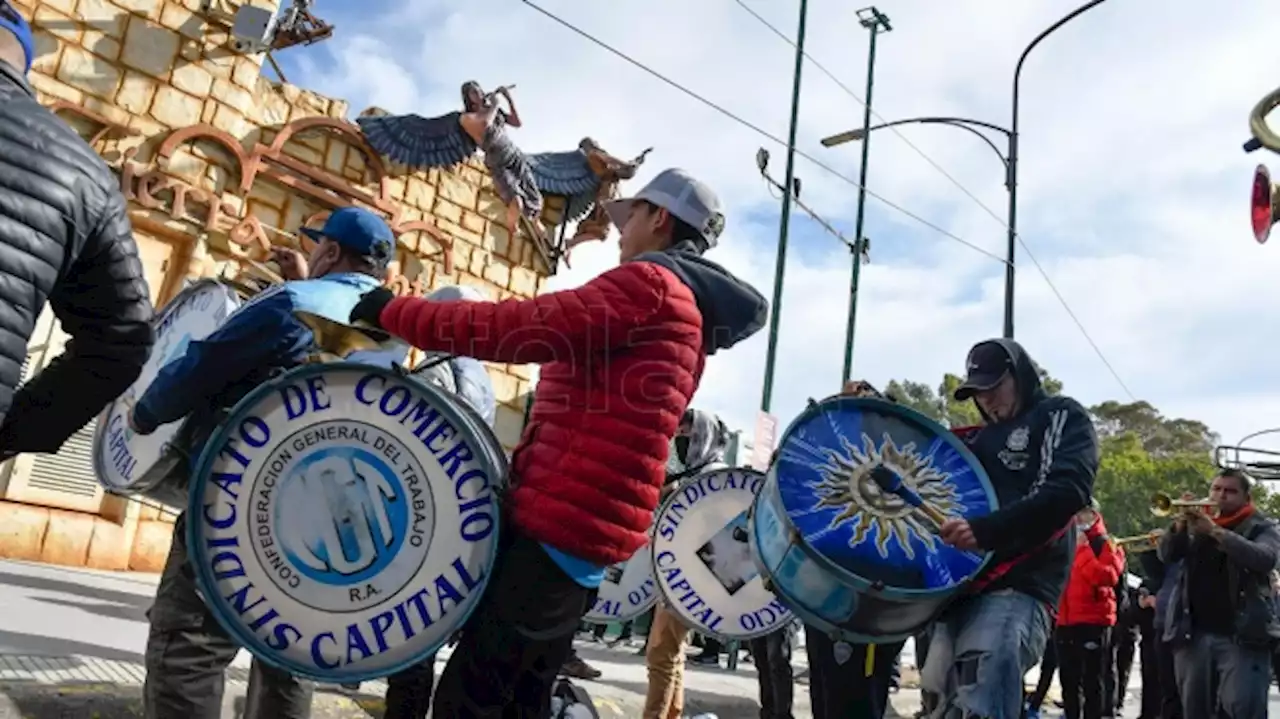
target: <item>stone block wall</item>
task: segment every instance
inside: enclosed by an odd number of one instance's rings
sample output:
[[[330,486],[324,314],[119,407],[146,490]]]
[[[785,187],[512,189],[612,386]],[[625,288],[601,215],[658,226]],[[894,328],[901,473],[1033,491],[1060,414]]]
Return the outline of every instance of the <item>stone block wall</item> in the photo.
[[[505,212],[480,161],[472,160],[450,171],[411,172],[389,165],[371,151],[347,118],[352,114],[346,102],[265,78],[261,58],[231,52],[224,19],[235,4],[221,0],[212,16],[201,11],[201,0],[14,0],[36,28],[38,57],[30,80],[43,101],[79,130],[119,173],[156,302],[168,301],[186,279],[235,272],[249,259],[264,259],[271,244],[299,245],[297,227],[319,225],[328,211],[353,202],[382,212],[398,233],[398,255],[386,283],[400,294],[422,294],[438,286],[457,283],[475,286],[491,298],[532,297],[543,289],[550,270],[533,241],[504,227]],[[93,529],[102,517],[85,516],[83,547],[48,541],[50,534],[73,535],[65,517],[26,512],[24,521],[0,540],[0,554],[111,568],[156,569],[163,561],[167,520],[153,510],[113,511],[106,497],[103,512],[128,530]],[[508,451],[518,439],[531,377],[528,366],[490,365],[500,410],[497,433]],[[549,197],[544,222],[550,232],[563,205]]]

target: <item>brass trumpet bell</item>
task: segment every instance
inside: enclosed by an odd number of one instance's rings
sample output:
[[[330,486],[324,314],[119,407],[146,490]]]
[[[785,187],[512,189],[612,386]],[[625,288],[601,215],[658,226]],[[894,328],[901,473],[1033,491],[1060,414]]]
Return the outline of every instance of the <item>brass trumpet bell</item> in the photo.
[[[392,351],[399,347],[402,343],[388,332],[372,327],[351,325],[335,321],[319,315],[303,311],[295,311],[294,315],[312,330],[314,337],[313,341],[320,355],[316,359],[323,361],[334,359],[341,360],[356,352],[377,352]]]
[[[1256,241],[1261,244],[1266,242],[1273,226],[1280,220],[1280,185],[1273,184],[1270,178],[1269,172],[1265,165],[1259,165],[1255,172],[1251,196],[1251,223]]]
[[[1176,513],[1181,510],[1196,508],[1207,512],[1212,510],[1217,506],[1208,499],[1187,500],[1175,499],[1164,493],[1158,492],[1152,495],[1150,507],[1151,513],[1158,517],[1166,517]]]

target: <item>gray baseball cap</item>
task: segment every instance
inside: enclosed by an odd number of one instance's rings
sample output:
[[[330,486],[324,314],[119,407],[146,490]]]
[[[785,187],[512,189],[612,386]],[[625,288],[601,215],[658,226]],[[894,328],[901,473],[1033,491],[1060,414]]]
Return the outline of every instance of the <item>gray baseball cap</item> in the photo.
[[[627,220],[632,202],[643,201],[662,208],[699,231],[710,249],[716,247],[725,226],[725,218],[720,200],[709,187],[682,169],[674,168],[661,171],[633,197],[610,201],[604,207],[610,219],[616,227],[621,228]]]

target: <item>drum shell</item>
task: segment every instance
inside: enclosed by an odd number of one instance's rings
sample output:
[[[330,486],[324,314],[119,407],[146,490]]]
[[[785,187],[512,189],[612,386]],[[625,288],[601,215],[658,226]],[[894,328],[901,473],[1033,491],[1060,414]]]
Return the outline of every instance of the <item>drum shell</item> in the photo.
[[[183,419],[170,439],[162,445],[154,462],[140,471],[126,486],[105,480],[111,473],[106,463],[111,437],[110,419],[117,414],[118,399],[107,406],[99,418],[93,445],[93,458],[95,473],[101,483],[108,492],[125,496],[139,496],[172,507],[184,507],[187,501],[191,470],[191,459],[188,455],[194,429],[188,420]],[[201,279],[190,284],[175,296],[153,321],[153,327],[162,328],[172,312],[182,306],[184,297],[211,286],[222,290],[228,317],[241,308],[252,296],[251,289],[238,283],[214,279]]]
[[[351,370],[366,374],[381,374],[400,383],[413,386],[414,391],[434,398],[433,402],[449,422],[459,429],[464,429],[474,441],[473,446],[484,454],[483,461],[492,467],[490,473],[495,519],[486,567],[473,592],[475,599],[460,612],[451,616],[451,624],[460,629],[479,604],[487,585],[500,543],[500,504],[506,481],[507,461],[499,440],[488,425],[470,406],[436,387],[423,382],[401,370],[350,362],[304,364],[262,384],[240,400],[206,445],[198,460],[192,486],[186,504],[190,516],[199,516],[206,508],[202,490],[206,488],[211,469],[221,446],[225,443],[231,424],[253,410],[265,398],[282,387],[331,370]],[[329,673],[310,671],[305,667],[280,661],[249,628],[235,619],[225,606],[216,601],[209,603],[211,612],[222,627],[258,659],[296,675],[326,682],[346,682],[376,679],[415,665],[435,653],[448,637],[442,638],[439,643],[422,647],[396,666],[375,671],[336,671]],[[192,547],[197,586],[205,597],[221,597],[223,591],[214,579],[210,565],[203,554],[214,550],[203,550],[209,543],[201,533],[201,522],[191,521],[187,523],[188,546]],[[453,487],[437,487],[432,490],[443,495],[453,491]],[[333,625],[340,628],[347,620],[335,614]]]
[[[821,630],[833,638],[851,643],[885,643],[903,640],[914,635],[930,623],[953,598],[955,592],[945,592],[926,597],[911,596],[855,578],[843,577],[840,569],[805,543],[781,505],[776,488],[776,480],[771,480],[752,507],[749,528],[752,553],[762,574],[768,578],[768,586],[802,621]],[[804,577],[803,585],[793,577]],[[784,538],[781,542],[774,539],[775,534]]]
[[[764,487],[753,502],[749,527],[752,555],[773,592],[806,623],[823,631],[836,640],[865,644],[886,643],[908,639],[932,622],[950,603],[966,591],[967,581],[939,588],[918,588],[895,585],[892,579],[868,578],[839,565],[809,544],[783,502],[779,473],[780,457],[786,456],[789,436],[801,422],[824,410],[817,402],[784,433]],[[974,470],[971,480],[978,484],[989,508],[997,508],[996,495],[978,461],[949,431],[913,410],[878,400],[837,400],[870,411],[899,416],[906,422],[936,433],[958,461]],[[969,576],[978,576],[989,563],[992,555],[984,553]],[[894,569],[883,567],[887,577]],[[925,550],[916,544],[916,552]]]

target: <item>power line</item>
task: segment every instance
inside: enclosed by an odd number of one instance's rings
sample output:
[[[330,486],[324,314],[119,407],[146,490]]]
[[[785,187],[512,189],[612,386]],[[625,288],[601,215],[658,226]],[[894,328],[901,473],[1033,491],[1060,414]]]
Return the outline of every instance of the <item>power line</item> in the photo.
[[[788,143],[757,125],[617,49],[535,3],[531,0],[520,0],[526,5],[579,36],[667,85],[782,147],[787,147]],[[1129,398],[1136,401],[1136,397],[1123,380],[1066,301],[1021,237],[1015,234],[1019,243],[1068,315],[1105,367]],[[1007,259],[988,251],[873,191],[866,187],[866,194],[945,237],[1007,266]],[[908,145],[989,214],[1003,225],[1004,221],[937,163],[895,128],[890,128]],[[859,183],[799,148],[794,149],[795,154],[853,187],[862,187]],[[806,52],[804,57],[860,103],[864,102],[828,70]],[[734,0],[742,7],[794,47],[794,42],[739,0]],[[872,110],[873,115],[883,121],[881,117]]]
[[[526,5],[592,43],[684,94],[784,148],[788,146],[787,142],[746,119],[644,64],[529,0],[520,0]],[[867,188],[866,193],[887,206],[944,236],[992,259],[1002,264],[1008,264],[1006,259],[954,234],[944,228]],[[795,154],[854,187],[860,187],[859,183],[811,155],[797,148]]]
[[[1070,318],[1114,379],[1134,402],[1138,400],[1119,375],[1051,279],[1020,234],[1015,231],[1017,241]],[[1009,229],[1005,219],[1000,216],[937,162],[903,134],[898,127],[890,125],[882,129],[888,129],[971,200],[1007,230]],[[833,73],[806,51],[804,55],[805,59],[859,104],[865,106],[865,100],[850,88]],[[797,45],[791,38],[748,5],[744,0],[733,0],[736,4],[793,48]],[[871,107],[870,112],[880,123],[888,123],[885,118]]]

